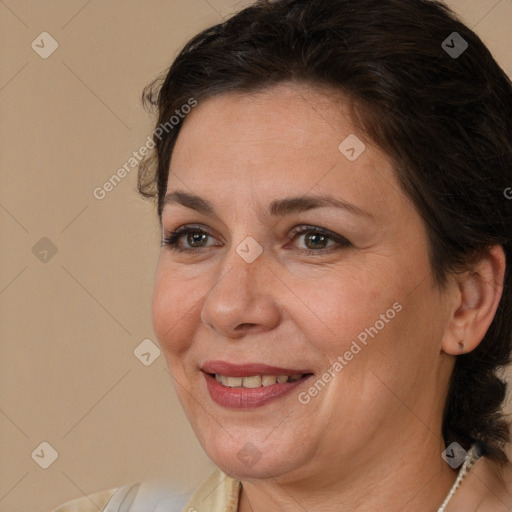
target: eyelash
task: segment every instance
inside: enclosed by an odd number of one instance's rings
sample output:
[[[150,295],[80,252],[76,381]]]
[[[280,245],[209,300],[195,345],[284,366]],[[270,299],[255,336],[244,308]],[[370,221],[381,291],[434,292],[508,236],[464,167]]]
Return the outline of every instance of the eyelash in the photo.
[[[316,250],[306,249],[298,249],[301,253],[309,255],[319,255],[330,253],[337,250],[351,246],[351,243],[345,238],[323,228],[307,225],[295,227],[290,234],[289,239],[291,241],[301,235],[310,233],[319,234],[326,238],[336,242],[339,246],[337,248],[333,246]],[[213,238],[212,235],[202,228],[191,225],[187,225],[179,228],[165,236],[161,242],[161,247],[166,247],[174,251],[184,253],[197,253],[214,246],[195,248],[186,248],[180,247],[178,241],[184,235],[191,233],[206,235]]]

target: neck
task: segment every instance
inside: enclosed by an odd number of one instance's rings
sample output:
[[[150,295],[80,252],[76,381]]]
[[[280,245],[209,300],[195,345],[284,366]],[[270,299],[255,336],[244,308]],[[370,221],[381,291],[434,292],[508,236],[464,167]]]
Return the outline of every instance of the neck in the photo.
[[[278,510],[285,512],[304,510],[311,512],[320,512],[336,510],[347,512],[366,512],[370,510],[379,510],[379,512],[416,512],[420,510],[427,512],[436,512],[447,495],[457,476],[457,472],[453,470],[442,460],[441,456],[444,446],[432,437],[430,442],[402,443],[398,446],[390,446],[384,453],[378,451],[368,464],[351,464],[351,468],[338,478],[326,477],[326,485],[321,488],[317,485],[308,487],[307,482],[281,482],[278,477],[264,480],[244,481],[240,496],[238,512],[261,512],[269,510]],[[346,463],[338,462],[337,467],[346,466]]]

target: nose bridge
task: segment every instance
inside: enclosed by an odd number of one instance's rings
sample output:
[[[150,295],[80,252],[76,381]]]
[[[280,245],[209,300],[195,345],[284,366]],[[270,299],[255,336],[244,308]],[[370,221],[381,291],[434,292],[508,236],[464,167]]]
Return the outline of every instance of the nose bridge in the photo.
[[[258,295],[262,291],[264,268],[266,264],[262,249],[258,242],[251,237],[247,237],[240,242],[235,242],[223,259],[221,274],[216,282],[209,295],[216,294],[218,299],[228,302],[232,308],[242,303],[246,305]],[[261,248],[258,255],[256,253],[257,249],[256,244]],[[236,302],[231,299],[236,299]]]
[[[268,262],[263,252],[262,246],[252,237],[245,237],[229,249],[222,262],[222,269],[218,278],[208,293],[203,304],[201,315],[202,322],[219,331],[225,336],[232,336],[239,331],[238,327],[246,324],[257,325],[264,329],[269,328],[275,323],[278,315],[278,310],[269,281],[269,275]]]
[[[225,255],[222,264],[222,276],[217,284],[220,284],[220,280],[238,280],[241,282],[246,282],[254,289],[254,281],[263,280],[265,275],[268,271],[265,270],[269,263],[268,254],[264,253],[263,242],[261,243],[255,238],[259,235],[253,230],[251,235],[244,222],[240,230],[233,231],[232,243]]]

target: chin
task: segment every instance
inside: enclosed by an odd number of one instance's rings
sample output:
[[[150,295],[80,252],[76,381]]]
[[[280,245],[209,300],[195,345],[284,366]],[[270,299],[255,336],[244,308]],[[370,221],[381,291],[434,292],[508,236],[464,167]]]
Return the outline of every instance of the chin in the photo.
[[[210,459],[227,475],[238,480],[274,478],[284,475],[300,465],[300,454],[297,453],[296,444],[288,440],[288,442],[274,439],[272,444],[264,440],[269,434],[260,432],[259,435],[247,435],[247,432],[243,432],[238,436],[231,436],[224,431],[224,435],[219,435],[210,440],[200,440],[203,448]]]

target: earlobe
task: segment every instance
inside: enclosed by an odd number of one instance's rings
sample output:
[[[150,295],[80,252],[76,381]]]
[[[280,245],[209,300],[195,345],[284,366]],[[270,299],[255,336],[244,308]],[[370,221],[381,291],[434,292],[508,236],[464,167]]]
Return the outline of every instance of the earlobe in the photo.
[[[442,350],[446,353],[452,355],[458,355],[470,352],[476,348],[484,337],[495,316],[502,294],[506,263],[505,255],[502,247],[498,245],[492,247],[465,273],[453,277],[458,288],[454,294],[456,302],[454,306],[443,336]]]

